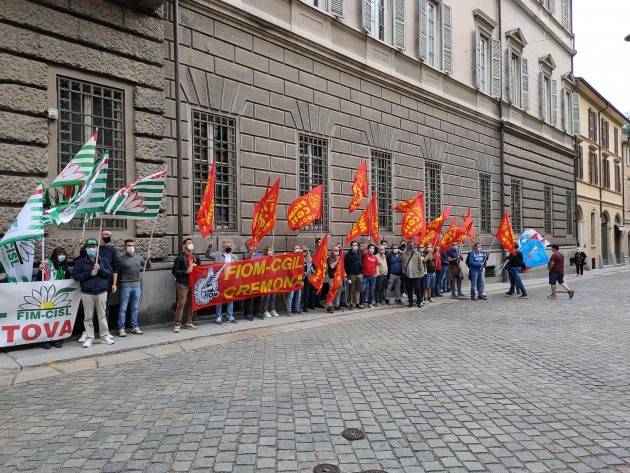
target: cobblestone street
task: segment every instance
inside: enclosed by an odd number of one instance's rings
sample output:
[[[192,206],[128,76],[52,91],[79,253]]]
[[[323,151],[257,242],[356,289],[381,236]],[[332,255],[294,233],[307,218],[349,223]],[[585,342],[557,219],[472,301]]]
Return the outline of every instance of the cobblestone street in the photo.
[[[547,288],[533,289],[527,302],[496,294],[487,302],[454,301],[419,310],[408,310],[258,339],[244,340],[112,367],[59,376],[0,389],[0,471],[202,471],[251,473],[311,472],[316,464],[331,463],[345,473],[377,469],[389,472],[456,471],[630,471],[630,332],[628,318],[630,272],[582,281],[570,280],[577,290],[572,302],[564,294],[555,301],[546,300]],[[339,434],[346,427],[363,428],[367,438],[350,443]]]

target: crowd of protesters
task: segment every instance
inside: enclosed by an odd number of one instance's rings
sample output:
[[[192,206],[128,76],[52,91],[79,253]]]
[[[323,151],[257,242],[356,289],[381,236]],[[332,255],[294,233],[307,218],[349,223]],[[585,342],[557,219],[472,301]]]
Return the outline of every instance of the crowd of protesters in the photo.
[[[320,308],[330,313],[343,310],[353,310],[391,305],[405,305],[420,308],[449,293],[452,298],[463,298],[464,263],[467,267],[471,300],[486,300],[485,277],[488,254],[477,242],[465,256],[459,245],[442,252],[440,246],[418,245],[408,241],[390,245],[384,240],[377,245],[353,241],[344,253],[340,244],[332,246],[326,261],[325,278],[322,290],[319,294],[307,278],[315,269],[312,257],[322,240],[316,237],[313,248],[296,244],[292,251],[304,254],[304,282],[302,288],[286,294],[267,294],[242,301],[243,318],[249,320],[298,315]],[[78,341],[88,349],[97,335],[93,321],[95,314],[101,343],[110,344],[116,343],[109,330],[107,314],[112,295],[118,293],[117,335],[124,338],[128,332],[141,336],[138,312],[142,295],[141,273],[151,267],[150,254],[136,255],[134,239],[124,240],[124,251],[120,255],[113,243],[111,230],[102,230],[99,241],[94,238],[80,241],[70,258],[64,247],[55,248],[50,258],[39,265],[36,280],[74,279],[80,283],[84,330]],[[191,238],[185,238],[182,249],[173,262],[172,271],[176,285],[174,332],[178,333],[182,328],[195,330],[191,300],[190,274],[201,262]],[[521,274],[526,268],[517,244],[516,251],[506,259],[505,266],[510,282],[508,296],[516,295],[525,300],[528,296]],[[574,294],[564,280],[564,258],[557,245],[552,245],[553,252],[549,262],[550,299],[556,298],[559,284],[572,299]],[[229,263],[239,260],[231,240],[224,240],[217,252],[210,245],[204,255],[211,262]],[[236,323],[234,302],[213,307],[216,324]],[[346,278],[330,303],[325,303],[326,295],[343,256]],[[247,259],[273,255],[275,250],[268,245],[260,252],[248,247],[241,257]],[[575,259],[578,275],[583,271],[586,255],[578,250]],[[62,347],[62,340],[44,343],[44,348]]]

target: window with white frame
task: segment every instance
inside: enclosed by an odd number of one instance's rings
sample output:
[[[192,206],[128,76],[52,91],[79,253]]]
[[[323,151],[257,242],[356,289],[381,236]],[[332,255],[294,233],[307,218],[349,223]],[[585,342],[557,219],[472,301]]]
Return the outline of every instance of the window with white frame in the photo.
[[[452,9],[442,1],[430,0],[420,0],[420,57],[427,64],[448,74],[453,73],[452,23]]]
[[[427,36],[427,64],[428,64],[434,67],[437,65],[437,44],[438,30],[437,26],[438,16],[438,7],[436,3],[429,1],[428,4],[428,10],[427,19],[428,23]]]
[[[387,42],[391,42],[392,46],[401,50],[405,50],[405,0],[362,0],[362,26],[365,32],[370,36],[381,41]],[[340,0],[330,0],[331,5],[340,3]]]
[[[484,34],[480,34],[479,45],[479,61],[478,65],[479,77],[479,90],[487,94],[490,94],[490,72],[491,68],[490,63],[490,38]]]
[[[385,14],[385,0],[372,0],[371,5],[371,19],[372,23],[371,28],[371,34],[376,38],[382,41],[386,40],[385,39],[385,22],[384,18]]]
[[[546,122],[551,123],[552,108],[551,91],[551,80],[549,76],[543,74],[542,77],[543,82],[542,86],[543,96],[542,98],[543,102],[542,106],[544,111],[543,118]]]
[[[301,0],[305,3],[321,10],[327,11],[337,17],[342,18],[344,15],[344,0]]]
[[[509,70],[509,78],[510,100],[513,105],[517,107],[521,107],[522,101],[522,72],[521,67],[522,63],[521,58],[516,52],[512,52],[510,56]]]

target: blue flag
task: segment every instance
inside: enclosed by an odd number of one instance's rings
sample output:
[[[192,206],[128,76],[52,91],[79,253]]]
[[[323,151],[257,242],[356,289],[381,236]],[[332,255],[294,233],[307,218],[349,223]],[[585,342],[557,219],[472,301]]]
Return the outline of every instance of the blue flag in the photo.
[[[523,243],[520,248],[523,255],[524,264],[530,268],[531,268],[548,264],[549,258],[545,250],[545,244],[535,238],[531,238]]]

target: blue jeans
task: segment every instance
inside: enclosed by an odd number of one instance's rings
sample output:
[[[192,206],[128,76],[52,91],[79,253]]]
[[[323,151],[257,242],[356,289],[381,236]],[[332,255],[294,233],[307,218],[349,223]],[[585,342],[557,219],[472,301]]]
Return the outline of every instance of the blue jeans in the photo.
[[[293,292],[287,293],[287,311],[289,314],[293,312],[297,312],[301,311],[301,296],[302,290],[300,289]]]
[[[365,303],[373,305],[375,304],[376,276],[363,276],[363,280],[361,292],[361,304]]]
[[[440,293],[445,292],[448,290],[446,284],[448,269],[448,265],[446,265],[441,268],[438,278],[438,282],[439,288]]]
[[[521,276],[521,268],[517,267],[510,267],[509,270],[511,276],[511,280],[510,293],[514,293],[514,289],[520,290],[522,296],[527,296],[527,292],[522,281]]]
[[[126,287],[124,286],[120,288],[120,304],[118,318],[118,329],[124,329],[126,324],[126,316],[128,305],[130,308],[130,318],[131,328],[138,328],[138,311],[141,294],[141,287]]]
[[[470,268],[471,290],[471,297],[483,296],[485,290],[484,281],[483,270],[480,268]]]
[[[233,302],[229,302],[223,305],[227,306],[226,307],[226,311],[227,319],[231,321],[234,317],[233,316]],[[222,316],[222,310],[223,304],[219,304],[215,306],[216,320],[221,320]]]

